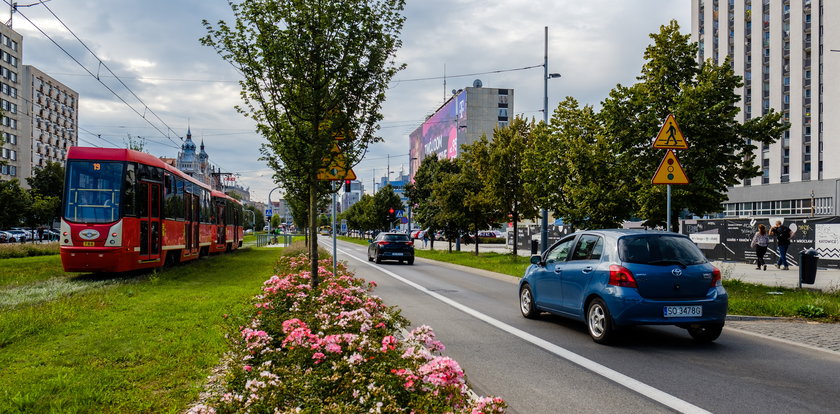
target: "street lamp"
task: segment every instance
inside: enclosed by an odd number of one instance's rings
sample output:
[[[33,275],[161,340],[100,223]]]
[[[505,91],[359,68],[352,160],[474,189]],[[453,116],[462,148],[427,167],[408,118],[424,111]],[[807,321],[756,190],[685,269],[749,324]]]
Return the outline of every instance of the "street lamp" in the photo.
[[[276,187],[270,191],[268,195],[268,201],[269,209],[272,209],[272,218],[274,213],[273,210],[273,205],[271,201],[271,194],[276,190],[280,189],[282,187]],[[271,225],[271,217],[269,217],[268,222],[268,232],[270,235],[272,230]]]
[[[409,237],[411,237],[412,227],[412,208],[411,210],[412,204],[411,199],[409,199],[408,204],[408,231]],[[413,177],[413,161],[419,159],[416,157],[411,157],[411,155],[409,152],[409,177],[408,181],[405,185],[411,184]]]
[[[546,25],[545,30],[545,43],[544,68],[544,106],[543,110],[544,116],[544,122],[547,126],[548,120],[548,80],[552,78],[558,78],[562,76],[558,73],[548,73],[548,28]],[[545,252],[548,247],[548,210],[544,206],[541,210],[541,233],[540,238],[541,252]]]

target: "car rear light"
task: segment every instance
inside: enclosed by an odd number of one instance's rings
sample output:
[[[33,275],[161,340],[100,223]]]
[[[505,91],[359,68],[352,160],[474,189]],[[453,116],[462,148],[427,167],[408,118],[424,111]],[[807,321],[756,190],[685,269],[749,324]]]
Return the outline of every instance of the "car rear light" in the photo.
[[[608,284],[621,287],[637,288],[637,284],[635,279],[631,271],[625,267],[618,265],[614,264],[609,267],[610,275]]]
[[[710,287],[717,287],[722,286],[722,278],[721,271],[717,268],[715,267],[712,273],[712,280],[710,284]]]
[[[413,241],[408,241],[407,244],[409,246],[413,246]]]
[[[385,241],[381,241],[379,242],[376,243],[380,246],[383,246],[389,244],[389,242]]]

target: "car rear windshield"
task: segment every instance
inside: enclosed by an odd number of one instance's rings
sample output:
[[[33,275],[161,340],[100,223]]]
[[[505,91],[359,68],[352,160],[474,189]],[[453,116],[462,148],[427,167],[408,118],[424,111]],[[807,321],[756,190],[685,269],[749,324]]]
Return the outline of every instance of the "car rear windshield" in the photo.
[[[669,265],[673,264],[690,265],[705,263],[707,260],[701,251],[689,238],[665,235],[646,235],[635,237],[624,237],[620,239],[618,245],[619,257],[625,262],[641,264],[662,265]]]
[[[401,234],[388,234],[383,237],[387,241],[395,242],[402,241],[409,241],[409,239],[407,235]]]

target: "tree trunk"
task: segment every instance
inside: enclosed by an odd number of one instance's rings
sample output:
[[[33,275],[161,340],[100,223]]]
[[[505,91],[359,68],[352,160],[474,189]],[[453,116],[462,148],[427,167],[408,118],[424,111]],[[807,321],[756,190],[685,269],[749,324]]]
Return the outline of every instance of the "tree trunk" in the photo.
[[[313,178],[309,185],[309,213],[310,251],[311,267],[312,289],[317,288],[319,283],[318,270],[318,258],[317,231],[317,183]]]
[[[479,238],[478,233],[479,235],[478,227],[479,229],[479,224],[475,222],[475,235],[474,239],[475,247],[475,256],[479,256]]]

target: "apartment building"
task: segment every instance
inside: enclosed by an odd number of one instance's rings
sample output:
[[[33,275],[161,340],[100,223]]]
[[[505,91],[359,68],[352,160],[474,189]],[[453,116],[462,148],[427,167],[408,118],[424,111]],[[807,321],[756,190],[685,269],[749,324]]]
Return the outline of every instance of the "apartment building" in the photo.
[[[0,165],[0,180],[8,180],[21,177],[28,168],[26,161],[28,141],[21,139],[20,127],[21,125],[20,112],[23,107],[22,95],[19,90],[21,84],[22,36],[4,24],[0,24],[0,107],[2,114],[0,125]]]
[[[699,61],[720,64],[730,55],[734,73],[743,77],[744,86],[737,91],[742,96],[740,122],[766,114],[771,109],[782,113],[790,128],[775,144],[758,146],[755,159],[762,171],[762,176],[744,181],[729,190],[729,201],[723,206],[726,217],[829,215],[840,215],[840,162],[832,161],[840,157],[840,118],[829,116],[840,108],[840,54],[831,50],[840,48],[840,1],[828,0],[691,0],[692,14],[692,39],[699,44]]]

